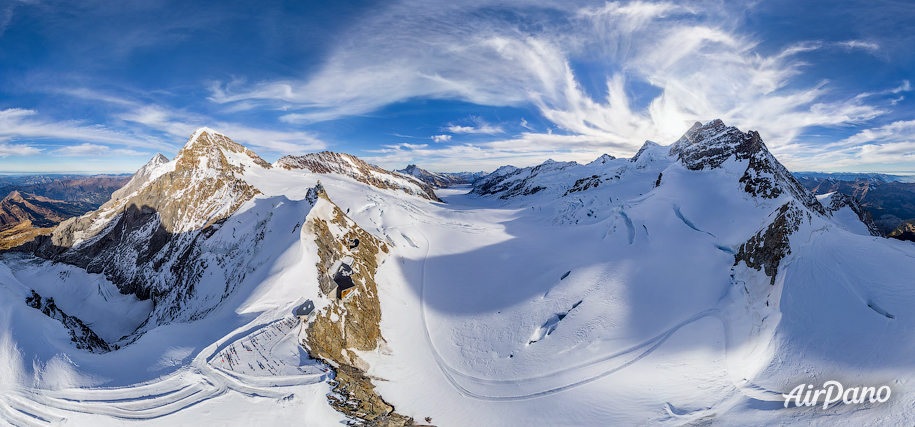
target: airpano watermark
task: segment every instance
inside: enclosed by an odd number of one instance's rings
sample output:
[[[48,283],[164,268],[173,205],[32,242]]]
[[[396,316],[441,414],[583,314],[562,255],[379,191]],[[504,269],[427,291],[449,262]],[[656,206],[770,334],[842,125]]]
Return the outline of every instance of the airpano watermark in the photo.
[[[787,409],[793,401],[796,407],[804,406],[814,406],[822,403],[824,409],[839,402],[846,404],[883,403],[889,400],[892,392],[889,386],[871,387],[863,386],[846,388],[837,381],[826,381],[820,388],[814,389],[814,384],[801,384],[797,386],[788,394],[781,394],[785,399],[784,405]]]

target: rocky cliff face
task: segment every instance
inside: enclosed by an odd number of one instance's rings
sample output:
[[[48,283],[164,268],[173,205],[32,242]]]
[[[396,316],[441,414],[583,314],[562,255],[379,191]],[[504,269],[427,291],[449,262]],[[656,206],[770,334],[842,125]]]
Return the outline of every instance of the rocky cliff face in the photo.
[[[884,234],[875,223],[871,215],[854,197],[840,193],[835,193],[829,198],[829,202],[825,206],[825,210],[831,215],[843,208],[847,207],[851,209],[858,218],[867,228],[871,235],[875,236],[884,237]]]
[[[27,305],[42,312],[43,314],[60,322],[66,327],[71,337],[71,340],[77,348],[86,350],[93,353],[105,353],[111,351],[110,345],[102,339],[79,319],[68,315],[59,309],[52,298],[43,298],[32,289],[31,295],[27,297],[25,301]]]
[[[248,149],[209,129],[201,129],[194,134],[172,162],[163,164],[155,159],[135,177],[130,187],[96,211],[81,217],[69,219],[58,226],[50,236],[43,236],[18,248],[43,258],[79,266],[92,273],[103,273],[125,293],[135,294],[142,299],[152,298],[156,306],[149,323],[155,325],[200,318],[219,303],[211,296],[205,304],[195,301],[195,286],[210,263],[215,263],[225,267],[228,281],[223,299],[244,276],[244,254],[234,253],[215,258],[203,256],[208,250],[206,242],[239,207],[260,192],[244,179],[244,170],[252,168],[270,169],[270,165]],[[255,247],[263,237],[255,232],[250,237]]]
[[[474,183],[472,193],[484,196],[497,196],[502,199],[506,199],[536,194],[548,188],[541,178],[541,175],[554,174],[561,171],[580,166],[577,162],[556,162],[552,160],[548,160],[540,165],[520,169],[510,166],[505,166]]]
[[[413,419],[396,414],[393,407],[376,394],[370,379],[364,375],[369,366],[354,351],[374,351],[384,342],[380,329],[381,311],[378,295],[378,288],[374,278],[378,266],[386,257],[389,250],[387,245],[359,227],[334,204],[320,186],[314,190],[317,200],[303,228],[312,234],[319,250],[318,272],[322,293],[333,302],[318,313],[308,327],[304,344],[312,356],[327,361],[335,368],[334,394],[328,396],[332,405],[340,411],[359,420],[359,424],[379,426],[398,426],[413,425]],[[351,278],[356,286],[356,291],[344,300],[337,299],[332,277],[344,262],[352,271]]]
[[[441,201],[435,194],[433,188],[428,184],[410,176],[393,173],[369,164],[354,156],[348,154],[325,151],[301,156],[287,156],[280,158],[274,166],[290,170],[300,169],[315,173],[325,174],[334,173],[350,177],[360,182],[379,188],[396,190],[435,201]]]
[[[741,163],[747,162],[739,181],[747,193],[755,197],[766,199],[774,199],[787,192],[807,208],[821,214],[825,214],[825,210],[811,193],[805,189],[769,151],[757,131],[742,132],[735,127],[728,127],[720,120],[716,119],[704,125],[698,122],[670,147],[670,155],[675,157],[689,170],[700,170],[720,168],[729,158]]]

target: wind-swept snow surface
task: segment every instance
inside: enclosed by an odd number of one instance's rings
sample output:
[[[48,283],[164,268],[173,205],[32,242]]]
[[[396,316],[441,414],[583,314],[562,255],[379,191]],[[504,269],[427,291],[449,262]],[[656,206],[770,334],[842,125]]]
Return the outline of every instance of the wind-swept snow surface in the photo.
[[[760,137],[716,122],[696,126],[672,147],[648,142],[632,160],[604,157],[588,164],[550,162],[531,168],[505,167],[469,186],[436,190],[444,204],[393,188],[372,187],[348,175],[264,167],[239,154],[228,160],[245,166],[237,176],[257,192],[209,234],[201,234],[193,247],[208,262],[180,305],[200,314],[150,324],[157,306],[117,292],[106,276],[20,254],[4,254],[0,268],[0,418],[13,425],[84,424],[276,424],[335,425],[345,419],[326,402],[333,371],[308,357],[300,344],[307,330],[291,313],[306,299],[314,300],[317,312],[338,303],[319,292],[319,247],[303,223],[333,206],[308,195],[320,179],[327,196],[346,216],[390,249],[375,272],[383,338],[372,351],[350,350],[381,396],[401,414],[441,426],[624,425],[908,425],[915,422],[913,316],[915,301],[915,244],[874,236],[851,204],[806,194],[766,149]],[[810,406],[785,405],[784,395],[802,383],[818,388],[831,379],[849,388],[888,386],[892,393],[888,401],[824,405],[822,395]],[[99,355],[75,348],[63,324],[24,303],[32,289],[121,348]]]

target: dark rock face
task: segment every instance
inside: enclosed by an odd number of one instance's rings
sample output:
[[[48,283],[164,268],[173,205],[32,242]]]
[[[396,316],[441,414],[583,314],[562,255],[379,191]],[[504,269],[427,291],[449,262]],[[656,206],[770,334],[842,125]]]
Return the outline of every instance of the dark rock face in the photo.
[[[27,305],[40,311],[47,316],[61,322],[68,330],[72,341],[77,348],[86,350],[93,353],[105,353],[111,351],[109,344],[99,337],[87,326],[79,319],[75,317],[67,315],[56,306],[53,298],[47,298],[43,299],[38,293],[32,290],[30,296],[25,301]]]
[[[831,214],[845,207],[849,207],[866,226],[871,235],[881,237],[886,237],[875,223],[871,215],[854,197],[840,193],[834,193],[829,199],[829,203],[825,207],[826,211]]]
[[[826,216],[825,209],[810,192],[806,190],[768,150],[757,132],[753,131],[744,133],[735,127],[728,127],[720,120],[716,119],[704,125],[698,122],[670,148],[670,155],[677,156],[678,160],[689,170],[699,170],[719,168],[724,162],[733,157],[736,161],[747,161],[747,166],[739,182],[744,185],[744,191],[753,196],[766,199],[775,199],[786,191],[811,211]]]
[[[565,196],[571,193],[583,191],[594,187],[598,187],[601,181],[600,177],[597,175],[592,175],[592,176],[583,178],[576,180],[576,181],[571,189],[567,190],[563,196]]]
[[[774,285],[778,267],[782,259],[790,253],[790,246],[789,237],[798,230],[803,219],[810,220],[810,214],[797,206],[792,202],[788,202],[779,208],[774,219],[765,230],[761,230],[746,242],[741,244],[735,256],[735,266],[744,261],[746,265],[759,271],[764,270],[766,275],[771,278],[770,284]]]
[[[915,241],[915,219],[901,222],[892,232],[887,235],[887,237],[894,238],[899,240],[908,241]]]

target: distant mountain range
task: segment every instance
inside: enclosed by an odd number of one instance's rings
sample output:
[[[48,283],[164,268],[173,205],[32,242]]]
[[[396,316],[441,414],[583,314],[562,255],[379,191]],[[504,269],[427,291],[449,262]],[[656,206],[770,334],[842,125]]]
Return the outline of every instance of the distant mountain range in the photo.
[[[67,219],[85,214],[98,208],[110,198],[112,194],[130,180],[130,176],[118,175],[78,176],[74,175],[37,175],[33,176],[0,177],[0,183],[10,183],[0,189],[0,249],[6,249],[32,239],[38,235],[49,234],[55,226]]]
[[[726,425],[829,424],[866,425],[878,416],[884,425],[910,425],[913,395],[893,390],[893,401],[862,407],[838,405],[821,410],[781,409],[792,386],[827,378],[846,378],[881,389],[915,381],[910,361],[915,319],[906,316],[915,302],[913,244],[884,238],[862,203],[906,216],[909,184],[868,175],[851,181],[791,174],[769,151],[760,135],[714,121],[696,124],[669,146],[647,141],[630,160],[604,155],[589,163],[547,161],[531,167],[504,166],[474,182],[468,193],[441,191],[445,204],[432,187],[452,185],[460,178],[413,168],[389,172],[349,154],[327,152],[284,157],[272,164],[225,135],[203,128],[194,133],[172,161],[158,154],[97,209],[59,223],[53,230],[0,254],[0,375],[6,388],[0,400],[0,420],[15,425],[38,424],[34,420],[122,425],[133,420],[178,425],[199,410],[227,413],[248,399],[292,421],[317,413],[345,419],[349,425],[383,426],[438,425],[680,425],[711,420]],[[17,190],[2,200],[0,222],[47,226],[85,207]],[[58,184],[44,189],[78,200],[95,187]]]
[[[904,221],[915,218],[915,183],[887,180],[886,176],[878,174],[857,174],[854,180],[841,180],[831,177],[820,177],[807,173],[794,173],[798,181],[815,194],[820,195],[837,192],[853,197],[871,214],[877,226],[886,234],[891,237],[901,236],[901,231],[896,232],[896,228]]]
[[[482,177],[488,174],[485,172],[470,172],[448,173],[431,172],[412,164],[401,170],[395,170],[395,172],[413,177],[430,185],[436,188],[444,188],[457,185],[471,184]]]
[[[915,175],[899,175],[879,173],[861,173],[839,172],[813,172],[804,171],[791,173],[798,179],[805,178],[828,179],[847,181],[853,181],[859,179],[869,179],[887,182],[897,181],[900,182],[915,182]]]

